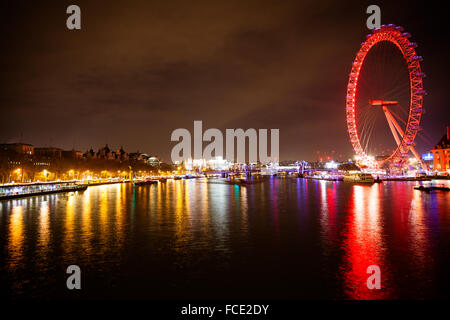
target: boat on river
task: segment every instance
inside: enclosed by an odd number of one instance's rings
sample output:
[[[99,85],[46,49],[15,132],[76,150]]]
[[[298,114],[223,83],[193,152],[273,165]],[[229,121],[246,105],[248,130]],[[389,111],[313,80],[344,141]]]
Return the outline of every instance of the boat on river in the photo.
[[[69,192],[84,191],[88,188],[88,184],[81,184],[65,182],[61,182],[57,183],[32,183],[20,184],[4,185],[0,186],[0,200],[7,200],[35,196],[45,195],[65,192]]]
[[[158,183],[158,180],[146,179],[148,180],[143,180],[135,182],[134,185],[137,186],[142,186],[156,184]]]
[[[303,175],[302,178],[307,179],[316,180],[333,181],[341,181],[343,180],[343,176],[337,176],[339,175],[334,176],[326,175]]]
[[[351,173],[344,175],[343,181],[346,182],[350,183],[363,184],[371,184],[375,183],[375,179],[373,178],[372,174],[360,172],[356,172],[358,173]]]
[[[435,191],[450,191],[450,188],[443,186],[436,186],[430,185],[432,186],[425,186],[421,185],[419,186],[415,186],[414,189],[416,190],[428,192]]]
[[[227,183],[232,185],[236,185],[245,186],[251,183],[250,181],[245,178],[239,177],[234,177],[226,181]]]

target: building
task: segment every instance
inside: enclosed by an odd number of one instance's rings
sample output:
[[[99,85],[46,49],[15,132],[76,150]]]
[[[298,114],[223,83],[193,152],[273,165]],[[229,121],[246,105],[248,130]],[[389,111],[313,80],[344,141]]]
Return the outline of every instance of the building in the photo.
[[[96,159],[97,155],[95,151],[91,148],[90,150],[86,151],[83,155],[84,158],[89,159]]]
[[[193,170],[200,171],[205,168],[206,168],[206,160],[204,159],[186,159],[188,160],[184,161],[184,165],[185,169],[191,171]]]
[[[425,166],[430,170],[433,170],[434,168],[434,161],[433,153],[431,152],[426,152],[428,153],[423,153],[421,156],[422,163],[426,165]]]
[[[83,153],[80,151],[72,150],[68,150],[66,151],[62,151],[62,154],[63,158],[72,159],[82,159],[83,157]]]
[[[153,167],[159,167],[161,162],[159,158],[156,156],[150,156],[147,161],[148,164]]]
[[[0,144],[0,152],[5,153],[9,153],[33,155],[34,153],[34,149],[33,145],[29,144],[19,143],[8,143],[6,144]]]
[[[91,149],[87,151],[82,155],[87,159],[99,159],[106,160],[123,161],[127,161],[130,159],[129,155],[122,147],[116,151],[113,151],[106,143],[105,147],[101,148],[96,152],[91,148]]]
[[[62,149],[58,148],[50,147],[42,147],[38,148],[34,148],[34,154],[38,157],[49,159],[61,159],[62,155]]]
[[[450,126],[446,126],[446,132],[436,146],[431,150],[433,154],[433,163],[434,169],[440,172],[446,171],[450,172]]]
[[[124,151],[123,147],[121,145],[121,148],[117,150],[115,154],[116,154],[116,160],[123,161],[127,161],[129,158],[128,153]]]
[[[143,163],[148,163],[148,161],[150,158],[150,156],[149,155],[145,153],[141,153],[138,151],[134,153],[130,153],[128,156],[129,159],[133,161],[137,161]]]
[[[109,147],[107,143],[104,148],[99,149],[96,155],[97,160],[98,159],[109,160],[115,160],[115,152],[113,152]]]
[[[223,159],[220,155],[206,161],[207,168],[213,170],[228,170],[232,165],[232,163],[226,159]]]
[[[184,161],[184,165],[185,169],[190,171],[194,170],[198,171],[207,170],[227,170],[233,167],[233,163],[227,160],[222,158],[221,156],[217,156],[207,160],[205,159],[188,159]],[[246,164],[243,164],[244,167],[247,168]]]

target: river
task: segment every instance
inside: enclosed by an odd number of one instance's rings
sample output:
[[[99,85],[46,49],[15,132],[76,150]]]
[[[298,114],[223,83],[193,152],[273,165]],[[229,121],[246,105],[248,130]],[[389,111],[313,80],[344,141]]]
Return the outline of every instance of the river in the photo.
[[[245,298],[264,299],[414,299],[448,298],[450,259],[450,193],[442,191],[428,193],[412,189],[417,182],[387,182],[370,186],[356,185],[339,182],[274,177],[260,180],[248,186],[230,185],[219,179],[170,180],[154,185],[137,187],[130,184],[94,186],[80,192],[33,197],[0,202],[0,292],[2,296],[15,299],[29,298],[52,299],[233,299]],[[67,269],[68,265],[77,265],[81,268],[82,290],[66,289]],[[369,290],[366,284],[369,265],[379,266],[381,273],[381,289]],[[450,185],[448,180],[435,183]]]

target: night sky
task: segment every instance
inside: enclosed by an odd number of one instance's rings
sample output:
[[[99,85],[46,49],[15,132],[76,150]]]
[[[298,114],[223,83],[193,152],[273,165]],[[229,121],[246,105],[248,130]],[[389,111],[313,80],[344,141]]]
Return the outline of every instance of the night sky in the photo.
[[[143,1],[38,1],[2,0],[0,7],[1,46],[0,55],[0,142],[26,142],[38,146],[53,146],[84,151],[91,147],[96,149],[108,143],[111,147],[160,155],[164,161],[170,161],[171,133],[175,128],[187,128],[193,132],[193,120],[203,120],[203,128],[280,128],[280,159],[314,159],[325,152],[339,154],[345,158],[352,154],[345,121],[345,96],[349,70],[360,44],[370,32],[366,27],[366,9],[369,4],[378,4],[382,9],[382,24],[393,23],[404,27],[418,45],[417,52],[424,57],[422,67],[427,76],[424,82],[428,95],[423,102],[427,112],[422,119],[425,139],[416,139],[419,151],[430,149],[441,137],[450,121],[448,103],[449,38],[447,13],[439,2],[423,1],[420,5],[410,1],[390,3],[355,1]],[[80,5],[82,13],[82,30],[72,32],[66,28],[66,7],[71,4]]]

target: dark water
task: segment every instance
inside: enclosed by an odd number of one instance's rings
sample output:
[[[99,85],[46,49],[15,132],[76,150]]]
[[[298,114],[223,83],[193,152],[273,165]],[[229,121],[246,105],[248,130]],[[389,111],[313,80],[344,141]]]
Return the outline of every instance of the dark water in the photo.
[[[335,299],[448,298],[450,263],[450,193],[441,192],[427,193],[413,190],[414,182],[394,182],[364,186],[290,178],[273,178],[245,187],[227,185],[220,181],[203,180],[169,181],[153,186],[137,187],[127,184],[91,187],[83,193],[63,194],[0,202],[0,257],[1,295],[17,298],[118,298],[122,299],[213,298],[316,298]],[[82,290],[66,290],[66,267],[72,264],[79,265],[82,271]],[[369,290],[366,285],[368,265],[378,265],[381,270],[382,290]]]

